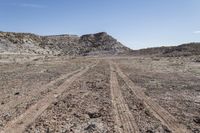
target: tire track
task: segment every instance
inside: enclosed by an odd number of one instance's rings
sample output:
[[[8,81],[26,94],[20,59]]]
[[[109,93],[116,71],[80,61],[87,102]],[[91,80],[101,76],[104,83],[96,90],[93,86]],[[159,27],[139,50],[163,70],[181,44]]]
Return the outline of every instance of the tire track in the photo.
[[[61,76],[54,80],[49,82],[48,84],[44,85],[34,89],[32,89],[25,95],[21,97],[19,97],[3,105],[0,105],[0,119],[2,119],[1,124],[2,122],[2,126],[0,128],[0,132],[4,126],[10,121],[27,110],[30,106],[34,105],[36,102],[44,97],[54,89],[57,89],[55,88],[61,85],[54,85],[61,81],[64,82],[63,80],[68,78],[73,75],[79,72],[85,68],[83,67],[79,69],[71,72],[70,73],[61,75]],[[3,117],[8,113],[9,113],[10,118],[8,120]],[[24,106],[23,108],[21,108],[17,106],[23,105],[23,104],[28,106]],[[20,110],[20,112],[16,112]],[[50,88],[52,89],[49,89]]]
[[[113,110],[115,117],[115,128],[116,132],[123,133],[139,133],[139,129],[132,114],[131,113],[123,97],[120,89],[118,83],[116,73],[114,70],[113,66],[110,62],[111,75],[110,80],[111,88],[111,92],[113,107],[114,108]]]
[[[144,92],[142,91],[143,89],[138,86],[137,86],[122,72],[117,64],[114,64],[116,68],[116,70],[119,75],[125,82],[128,86],[133,92],[135,96],[142,100],[147,109],[158,119],[160,120],[162,124],[166,126],[174,133],[190,133],[186,127],[178,122],[178,120],[167,111],[163,108],[157,103],[153,101],[150,97],[146,96]]]
[[[84,69],[85,68],[80,68],[80,69],[73,71],[67,74],[63,75],[56,79],[43,86],[40,87],[42,88],[37,89],[33,89],[29,91],[29,94],[14,100],[7,103],[3,105],[0,105],[0,112],[5,112],[11,109],[12,108],[13,108],[25,101],[32,98],[33,97],[37,96],[38,95],[49,88],[53,86],[54,86],[54,84],[66,78],[68,78],[68,77],[77,73]]]
[[[87,66],[86,68],[74,75],[68,79],[60,86],[59,87],[48,94],[42,99],[40,100],[35,104],[29,108],[26,112],[22,114],[18,117],[8,123],[5,127],[3,131],[0,132],[3,133],[19,133],[23,132],[26,128],[28,126],[33,122],[34,122],[36,118],[48,108],[53,102],[57,101],[57,97],[63,93],[74,81],[85,73],[92,67],[96,66],[97,63],[94,64],[90,66]]]

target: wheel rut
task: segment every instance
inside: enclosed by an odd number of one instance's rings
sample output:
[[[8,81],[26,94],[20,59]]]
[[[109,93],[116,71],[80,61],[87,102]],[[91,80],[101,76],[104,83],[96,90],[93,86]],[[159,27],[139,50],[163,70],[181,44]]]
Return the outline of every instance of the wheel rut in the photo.
[[[166,110],[159,105],[159,104],[155,102],[142,91],[144,90],[140,87],[135,85],[121,70],[118,65],[119,64],[113,63],[116,69],[116,71],[123,80],[124,80],[128,87],[129,87],[136,97],[138,97],[144,104],[149,111],[159,120],[160,120],[163,125],[167,126],[169,130],[170,130],[174,133],[190,133],[190,131],[183,125],[179,123],[177,119],[173,116]]]
[[[2,133],[22,133],[26,128],[28,126],[32,123],[54,102],[57,101],[57,97],[61,95],[76,79],[80,77],[84,74],[91,68],[97,65],[97,63],[94,64],[89,66],[88,66],[84,69],[75,74],[71,77],[67,79],[66,80],[65,82],[56,89],[49,93],[43,98],[39,100],[36,104],[32,105],[29,109],[27,109],[25,113],[21,114],[20,116],[14,119],[7,123],[7,124],[1,132]]]
[[[139,129],[131,112],[128,107],[128,106],[125,101],[122,95],[118,82],[116,73],[114,69],[114,67],[112,63],[110,63],[110,68],[111,72],[110,77],[111,93],[113,106],[113,110],[115,118],[115,128],[116,132],[123,133],[139,133]]]
[[[31,99],[31,97],[34,97],[38,95],[49,88],[53,86],[58,82],[66,78],[70,77],[70,76],[75,74],[79,72],[85,68],[80,68],[80,69],[73,71],[67,74],[65,74],[54,80],[43,86],[38,89],[33,89],[29,91],[29,94],[14,100],[9,102],[4,105],[0,105],[0,112],[5,112],[9,110],[11,109],[9,108],[14,108],[15,106],[20,104],[25,101],[29,99]]]

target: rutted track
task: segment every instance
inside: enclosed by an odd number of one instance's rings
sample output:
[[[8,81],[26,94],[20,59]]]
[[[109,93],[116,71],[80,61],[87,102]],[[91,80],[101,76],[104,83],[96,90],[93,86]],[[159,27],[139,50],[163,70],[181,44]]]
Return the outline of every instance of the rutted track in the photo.
[[[112,111],[112,105],[110,89],[110,68],[108,63],[104,61],[100,61],[96,67],[90,68],[88,72],[83,75],[70,85],[70,87],[66,90],[59,96],[57,101],[50,105],[31,125],[27,127],[25,131],[26,133],[45,132],[54,132],[58,133],[62,132],[87,133],[114,133],[114,121]]]
[[[62,94],[62,92],[66,90],[71,84],[73,82],[78,78],[88,71],[90,68],[95,66],[97,64],[92,64],[94,65],[88,66],[84,69],[79,72],[68,79],[60,86],[59,87],[48,94],[42,99],[37,102],[37,103],[32,106],[24,113],[20,115],[20,116],[13,120],[8,123],[5,127],[3,131],[0,132],[2,133],[20,133],[24,131],[27,126],[31,124],[31,123],[35,121],[35,120],[42,112],[48,108],[50,104],[57,100],[57,97]]]
[[[49,93],[60,86],[66,79],[72,76],[83,69],[92,62],[88,61],[87,64],[85,62],[81,61],[74,60],[67,64],[64,60],[62,64],[58,64],[50,65],[54,63],[53,59],[51,63],[43,62],[42,61],[40,65],[36,65],[39,64],[34,62],[29,66],[26,65],[28,64],[21,64],[20,67],[22,67],[26,66],[27,70],[25,70],[21,72],[16,72],[11,75],[10,75],[6,73],[1,73],[3,80],[2,82],[1,80],[1,90],[2,94],[0,97],[1,98],[0,103],[0,132],[3,130],[6,124],[19,116],[24,113],[27,109],[33,105],[38,101],[43,98]],[[8,65],[4,65],[2,66],[6,66]],[[18,75],[22,75],[21,77]],[[5,74],[5,78],[3,78],[4,76]],[[18,93],[17,95],[14,93]],[[18,64],[17,67],[19,67]],[[26,73],[31,73],[29,74]],[[14,81],[19,81],[17,82]]]
[[[142,90],[144,90],[143,89],[137,86],[122,72],[117,64],[114,64],[116,68],[116,70],[119,75],[125,82],[128,86],[133,92],[135,96],[136,96],[143,101],[144,104],[147,108],[155,117],[161,121],[163,125],[167,126],[169,129],[170,130],[175,133],[190,133],[187,128],[183,125],[180,124],[177,119],[168,112],[158,104],[153,101],[150,97],[146,96]]]
[[[72,72],[61,76],[55,80],[54,80],[47,84],[43,86],[39,89],[38,90],[34,89],[29,92],[29,94],[14,100],[7,103],[3,105],[0,105],[0,112],[4,112],[9,110],[11,108],[9,107],[14,107],[19,104],[26,100],[31,98],[32,97],[36,96],[40,93],[41,93],[50,87],[51,87],[58,82],[64,79],[69,77],[69,76],[73,75],[78,72],[84,69],[82,68],[79,69]]]
[[[117,79],[116,72],[115,72],[112,64],[110,64],[111,74],[110,81],[111,87],[111,91],[113,106],[114,109],[113,109],[115,117],[115,128],[116,132],[123,133],[139,133],[139,130],[136,123],[134,118],[129,109],[128,106],[125,101],[123,97],[120,89],[118,83]]]

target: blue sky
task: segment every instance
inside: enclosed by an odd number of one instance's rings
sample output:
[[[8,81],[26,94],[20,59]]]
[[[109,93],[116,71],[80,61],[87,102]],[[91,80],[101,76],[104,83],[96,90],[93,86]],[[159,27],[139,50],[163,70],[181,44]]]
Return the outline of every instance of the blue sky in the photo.
[[[112,35],[125,45],[134,49],[158,46],[176,45],[188,42],[200,42],[200,0],[0,0],[0,31],[29,32],[42,35],[57,34],[76,34],[80,35],[88,33],[92,33],[104,31]]]

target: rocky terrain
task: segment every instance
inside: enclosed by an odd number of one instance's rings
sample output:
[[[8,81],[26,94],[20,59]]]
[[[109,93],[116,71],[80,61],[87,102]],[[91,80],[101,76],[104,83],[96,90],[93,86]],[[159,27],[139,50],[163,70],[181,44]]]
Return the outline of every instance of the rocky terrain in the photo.
[[[187,56],[200,55],[200,43],[190,43],[186,44],[183,44],[178,46],[164,47],[149,48],[145,49],[138,50],[133,52],[134,54],[139,55],[153,55],[169,57],[174,57]]]
[[[0,48],[1,52],[0,57],[0,133],[200,133],[200,61],[199,44],[187,44],[174,47],[164,47],[133,51],[124,46],[115,39],[106,33],[101,33],[84,35],[80,37],[74,35],[40,36],[32,34],[18,33],[10,33],[0,32]]]
[[[5,133],[20,133],[24,132],[31,133],[40,132],[44,133],[48,132],[85,133],[113,133],[117,132],[132,133],[200,133],[200,114],[199,110],[200,106],[200,63],[192,60],[191,57],[148,57],[144,56],[108,57],[78,57],[74,58],[62,56],[58,57],[26,55],[20,55],[21,57],[14,55],[8,55],[0,60],[0,132]]]
[[[131,50],[123,45],[115,39],[106,33],[104,32],[93,34],[84,35],[79,37],[80,36],[74,35],[63,35],[45,36],[41,36],[33,34],[27,33],[18,33],[4,32],[0,32],[0,53],[30,54],[51,55],[68,55],[72,56],[85,55],[112,55],[127,54],[131,52]]]

